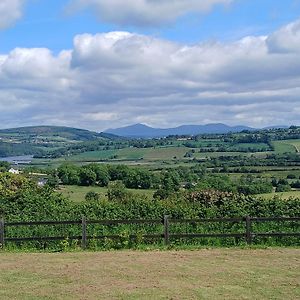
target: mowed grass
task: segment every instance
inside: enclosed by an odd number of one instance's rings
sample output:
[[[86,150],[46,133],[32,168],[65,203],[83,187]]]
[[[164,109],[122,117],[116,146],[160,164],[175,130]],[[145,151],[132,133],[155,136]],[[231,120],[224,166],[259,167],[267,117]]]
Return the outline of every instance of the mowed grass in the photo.
[[[289,299],[294,300],[300,298],[299,276],[300,260],[300,249],[274,249],[261,250],[237,249],[212,249],[192,251],[153,251],[145,252],[133,251],[99,252],[81,252],[48,254],[44,253],[1,253],[0,268],[0,299],[14,299],[18,300],[41,299],[137,299],[239,299]]]
[[[63,185],[65,186],[60,186],[58,190],[56,191],[60,192],[74,202],[80,202],[85,201],[85,196],[88,192],[92,191],[97,193],[100,195],[100,199],[107,199],[107,188],[105,187],[89,186],[76,186],[70,185],[72,186]],[[132,192],[131,193],[152,198],[155,191],[151,190],[129,189],[126,190],[130,192]]]

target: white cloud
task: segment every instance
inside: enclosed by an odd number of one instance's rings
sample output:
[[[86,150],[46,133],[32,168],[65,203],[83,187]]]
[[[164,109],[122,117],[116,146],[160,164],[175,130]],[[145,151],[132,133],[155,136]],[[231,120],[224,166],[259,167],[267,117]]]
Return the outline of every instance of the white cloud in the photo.
[[[0,30],[6,28],[10,26],[17,20],[22,16],[22,12],[24,4],[26,0],[1,0],[0,3]]]
[[[232,43],[203,43],[191,46],[147,36],[124,32],[112,32],[93,35],[84,34],[74,37],[74,48],[55,55],[48,49],[28,49],[18,48],[5,55],[0,56],[0,118],[7,127],[19,125],[46,124],[77,126],[97,130],[140,122],[144,122],[157,126],[170,126],[188,123],[224,122],[230,124],[244,124],[257,127],[266,125],[300,123],[300,50],[294,44],[300,31],[295,22],[280,29],[269,36],[247,37]],[[284,44],[289,51],[274,51],[274,44],[269,41],[286,31],[290,33]],[[9,102],[10,108],[5,109]]]
[[[299,53],[300,49],[300,20],[297,21],[286,26],[282,28],[278,31],[271,35],[270,36],[267,41],[270,51],[274,53],[283,52],[283,53],[292,52]]]
[[[68,8],[71,11],[75,11],[90,7],[96,15],[102,20],[122,25],[153,26],[158,25],[172,21],[185,14],[191,12],[208,12],[215,4],[229,4],[234,0],[153,0],[71,0],[71,3]]]

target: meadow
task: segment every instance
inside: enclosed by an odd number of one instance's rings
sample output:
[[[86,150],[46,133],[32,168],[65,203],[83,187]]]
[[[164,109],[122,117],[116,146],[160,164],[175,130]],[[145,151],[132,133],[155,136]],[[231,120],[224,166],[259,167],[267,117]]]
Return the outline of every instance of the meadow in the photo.
[[[60,185],[56,192],[62,193],[62,195],[66,197],[75,203],[79,203],[85,201],[85,197],[88,192],[94,192],[99,194],[100,199],[107,199],[107,191],[108,191],[107,187],[92,186],[86,187],[88,186],[66,185]],[[267,199],[271,199],[277,197],[283,199],[296,198],[300,198],[300,190],[294,190],[287,192],[276,192],[260,194],[256,195],[257,197]],[[134,195],[138,196],[140,195],[149,199],[152,199],[155,192],[155,190],[147,189],[143,190],[139,189],[125,189]]]
[[[127,161],[142,160],[149,161],[164,160],[183,159],[184,154],[189,150],[189,148],[183,147],[162,147],[146,148],[142,149],[138,148],[128,147],[129,148],[111,150],[91,151],[86,152],[68,157],[64,160],[74,162],[89,162],[105,160],[115,161]]]
[[[277,197],[281,199],[298,198],[300,198],[300,191],[298,190],[293,190],[295,191],[283,192],[277,192],[261,194],[260,194],[256,196],[261,197],[265,199],[271,199],[275,197]]]
[[[124,251],[53,253],[1,253],[0,298],[21,300],[37,299],[160,299],[274,299],[298,300],[300,296],[299,279],[299,272],[300,250],[291,248],[245,249],[231,248],[233,249],[206,249],[190,251],[179,250],[175,251]]]
[[[275,149],[274,149],[276,153],[284,153],[288,152],[292,153],[299,152],[300,140],[283,140],[281,141],[274,141],[273,144]]]
[[[107,187],[91,186],[61,185],[57,191],[61,193],[72,201],[76,203],[85,201],[85,197],[88,192],[94,192],[99,194],[100,199],[107,199],[107,191],[108,191]],[[146,196],[147,198],[152,199],[155,190],[128,189],[125,190],[138,196],[139,195]]]

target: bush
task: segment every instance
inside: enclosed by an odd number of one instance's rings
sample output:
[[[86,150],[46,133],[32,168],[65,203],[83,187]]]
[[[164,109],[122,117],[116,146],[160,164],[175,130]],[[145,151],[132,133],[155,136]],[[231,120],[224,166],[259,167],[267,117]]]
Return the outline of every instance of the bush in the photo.
[[[291,186],[293,188],[299,189],[300,187],[300,182],[298,179],[297,181],[292,183]]]
[[[288,174],[287,177],[287,179],[296,179],[296,175],[294,174]]]
[[[130,196],[130,194],[126,189],[125,185],[120,181],[117,181],[109,183],[108,187],[107,196],[109,201],[122,201],[120,202],[127,200]]]
[[[85,200],[90,201],[99,201],[100,197],[100,196],[97,192],[91,191],[89,191],[85,196]]]
[[[122,182],[118,181],[109,184],[108,193],[109,201],[92,201],[99,195],[93,191],[88,193],[90,201],[74,204],[49,187],[38,188],[36,184],[23,177],[5,173],[0,175],[0,214],[8,221],[71,220],[80,220],[83,215],[89,220],[148,219],[163,219],[163,215],[168,215],[172,218],[179,219],[188,219],[222,217],[240,217],[248,215],[255,217],[276,217],[280,216],[291,217],[300,216],[300,199],[293,199],[283,200],[276,198],[268,200],[229,192],[222,192],[213,190],[172,192],[163,200],[151,200],[129,193]],[[61,236],[65,237],[64,243],[54,242],[25,242],[16,246],[24,248],[29,247],[39,249],[49,248],[64,249],[71,247],[68,238],[72,236],[80,236],[82,230],[78,224],[63,226],[57,226],[7,227],[6,236],[11,237],[50,236]],[[88,224],[89,236],[106,235],[119,235],[120,239],[115,247],[119,248],[130,247],[129,234],[133,233],[138,228],[131,225],[122,224],[114,226],[105,226],[97,224]],[[201,227],[191,224],[187,228],[192,233],[199,229],[205,232],[212,232],[229,231],[236,232],[238,224],[219,224],[198,225]],[[298,225],[292,222],[286,222],[287,226],[283,224],[266,223],[259,225],[262,232],[275,231],[298,231]],[[141,238],[141,233],[162,233],[162,224],[140,225],[137,232]],[[216,239],[220,245],[226,245],[226,240]],[[178,227],[182,233],[186,228]],[[278,241],[275,237],[271,242],[275,243]],[[287,243],[291,240],[279,240]],[[103,241],[99,241],[99,246],[103,245]],[[177,230],[175,224],[172,230]],[[202,240],[205,244],[208,241]],[[107,242],[110,248],[111,243]]]
[[[292,186],[288,185],[279,184],[276,189],[276,192],[287,192],[291,191],[291,187]]]

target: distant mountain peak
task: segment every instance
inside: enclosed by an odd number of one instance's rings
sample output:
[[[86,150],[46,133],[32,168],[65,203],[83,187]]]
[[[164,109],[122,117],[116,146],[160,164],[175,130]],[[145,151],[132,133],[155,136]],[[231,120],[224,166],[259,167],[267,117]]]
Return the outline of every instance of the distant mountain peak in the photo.
[[[240,132],[244,130],[257,130],[251,127],[243,126],[229,126],[221,123],[217,123],[201,125],[183,125],[173,128],[154,128],[144,124],[139,123],[132,125],[113,129],[109,129],[104,132],[125,137],[148,138],[163,137],[171,135],[186,135],[209,134],[220,134],[232,132]]]

